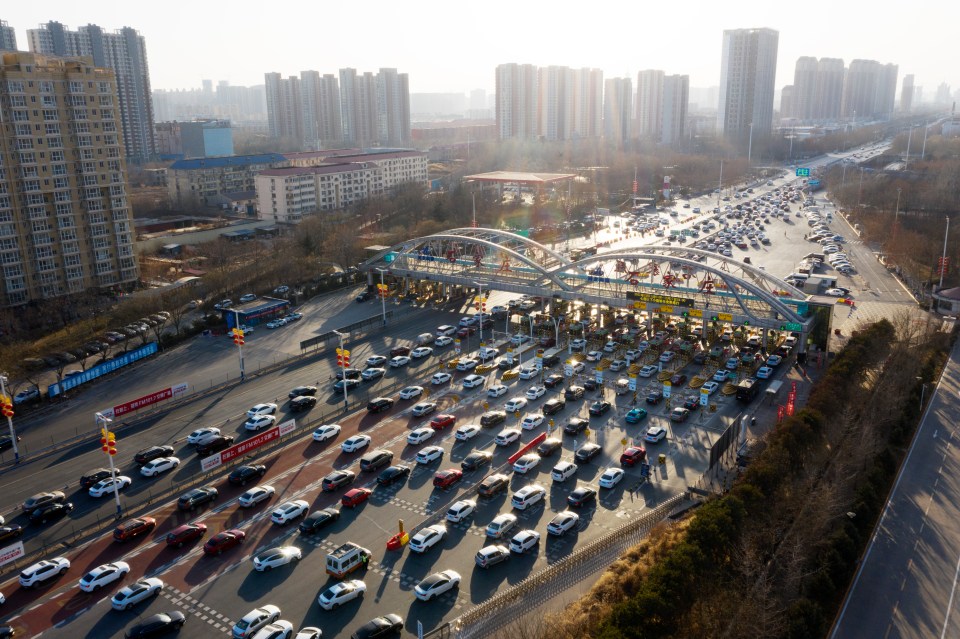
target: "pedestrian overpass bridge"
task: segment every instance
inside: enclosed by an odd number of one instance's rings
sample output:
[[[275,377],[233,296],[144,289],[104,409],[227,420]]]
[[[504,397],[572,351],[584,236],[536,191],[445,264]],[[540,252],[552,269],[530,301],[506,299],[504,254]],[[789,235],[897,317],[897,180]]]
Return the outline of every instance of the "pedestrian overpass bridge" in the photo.
[[[529,238],[506,231],[481,228],[459,228],[401,242],[365,261],[360,268],[368,273],[371,285],[378,271],[402,280],[407,288],[414,282],[427,282],[564,299],[659,314],[726,322],[769,329],[799,331],[806,337],[815,322],[808,306],[808,295],[763,270],[712,252],[678,246],[648,246],[631,249],[612,249],[576,261]]]

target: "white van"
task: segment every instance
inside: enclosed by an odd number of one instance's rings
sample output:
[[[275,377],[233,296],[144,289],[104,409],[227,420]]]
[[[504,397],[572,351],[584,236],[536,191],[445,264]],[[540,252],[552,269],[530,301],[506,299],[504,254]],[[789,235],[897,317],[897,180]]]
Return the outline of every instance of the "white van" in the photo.
[[[554,482],[558,483],[562,482],[571,477],[577,472],[578,466],[571,462],[561,461],[552,469],[551,476]]]
[[[365,564],[365,561],[371,557],[371,552],[367,549],[355,544],[351,542],[347,542],[328,554],[326,560],[326,573],[336,578],[342,578]]]

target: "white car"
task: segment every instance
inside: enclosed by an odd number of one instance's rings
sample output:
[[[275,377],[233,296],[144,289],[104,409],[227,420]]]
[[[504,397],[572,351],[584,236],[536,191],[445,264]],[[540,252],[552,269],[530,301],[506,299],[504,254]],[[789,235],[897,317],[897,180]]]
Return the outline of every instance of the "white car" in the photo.
[[[531,430],[538,427],[544,423],[544,415],[541,413],[531,413],[526,415],[525,415],[521,423],[521,427],[525,430]]]
[[[442,525],[437,524],[425,527],[416,533],[409,541],[409,547],[412,552],[422,553],[441,541],[446,534],[446,528]]]
[[[617,342],[613,341],[608,341],[603,348],[604,352],[613,353],[617,348],[619,346]]]
[[[279,619],[280,613],[280,609],[274,605],[265,605],[247,613],[235,624],[232,630],[232,635],[233,639],[249,639],[261,628]]]
[[[341,445],[342,452],[347,453],[355,452],[366,447],[371,443],[372,439],[369,435],[354,435],[344,441]]]
[[[773,369],[767,366],[761,366],[756,372],[756,377],[759,379],[766,379],[770,377],[773,372]]]
[[[548,534],[556,536],[562,536],[567,532],[576,527],[579,522],[579,515],[573,512],[567,510],[559,513],[551,520],[547,527]]]
[[[120,611],[125,610],[147,599],[157,595],[164,588],[164,582],[158,578],[152,577],[141,579],[133,584],[127,586],[122,589],[115,595],[111,598],[111,605],[113,609]]]
[[[534,366],[525,366],[520,369],[519,375],[520,379],[528,380],[533,378],[537,376],[540,372],[540,370]]]
[[[19,582],[22,587],[29,588],[33,587],[67,572],[71,565],[70,561],[64,557],[54,557],[56,558],[42,560],[28,567],[21,572],[19,578]]]
[[[408,365],[412,359],[408,356],[400,356],[396,356],[391,359],[389,363],[390,367],[397,368]]]
[[[274,487],[267,485],[260,485],[246,491],[238,500],[240,507],[251,507],[263,501],[270,499],[275,493]]]
[[[508,428],[503,430],[496,436],[495,441],[496,445],[501,446],[506,446],[515,442],[520,438],[521,432],[519,429],[512,428]]]
[[[271,415],[275,414],[278,408],[277,404],[273,403],[262,403],[254,406],[246,412],[248,417],[253,417],[263,415]]]
[[[187,443],[191,445],[197,445],[202,444],[209,440],[222,434],[219,428],[211,427],[207,427],[205,428],[201,428],[194,431],[187,437]]]
[[[380,367],[388,361],[388,357],[381,355],[374,355],[367,358],[365,362],[365,367]]]
[[[260,628],[251,639],[291,639],[293,632],[293,626],[291,622],[284,620],[278,620]]]
[[[399,398],[403,400],[407,400],[422,396],[424,389],[422,386],[408,386],[401,390],[399,394]]]
[[[407,443],[410,445],[418,445],[432,438],[436,431],[430,427],[421,427],[410,432],[407,436]]]
[[[17,393],[14,398],[14,404],[20,404],[37,399],[41,396],[39,389],[35,388],[26,389]]]
[[[639,377],[648,378],[654,375],[659,369],[655,366],[651,365],[647,365],[642,367],[638,373]]]
[[[712,381],[720,383],[726,382],[732,375],[731,371],[724,369],[719,369],[713,374]]]
[[[452,379],[452,374],[445,372],[440,372],[434,374],[431,379],[433,385],[440,385],[444,384],[448,382]]]
[[[175,457],[163,457],[152,460],[140,469],[141,476],[149,477],[156,476],[179,466],[180,462],[179,458]]]
[[[457,371],[465,372],[466,371],[473,370],[480,363],[478,359],[468,358],[460,359],[456,367]]]
[[[835,288],[830,288],[832,289],[828,289],[823,293],[826,295],[838,297],[844,297],[846,294],[844,290]]]
[[[617,359],[612,361],[608,369],[613,372],[618,372],[625,369],[628,364],[626,360],[621,359]]]
[[[576,359],[570,359],[565,364],[571,366],[574,374],[581,374],[585,369],[585,363]]]
[[[437,407],[437,402],[420,402],[415,405],[412,410],[412,415],[415,417],[425,416],[435,411]]]
[[[581,350],[585,348],[587,343],[585,339],[582,338],[578,338],[570,341],[570,346],[572,350]]]
[[[472,515],[476,508],[476,501],[470,500],[461,500],[454,503],[448,510],[446,514],[446,520],[452,522],[457,523],[462,521],[471,515]]]
[[[517,397],[512,399],[505,403],[505,408],[506,412],[511,413],[516,412],[522,410],[527,406],[528,400],[523,397]]]
[[[365,369],[361,374],[361,378],[365,381],[372,381],[384,377],[386,373],[386,369],[377,367],[371,367]]]
[[[526,391],[525,395],[528,400],[535,400],[543,396],[546,392],[546,388],[543,386],[533,385]]]
[[[460,327],[467,327],[475,325],[478,321],[478,317],[474,315],[465,316],[460,319],[458,323]]]
[[[275,509],[271,515],[271,521],[276,524],[281,525],[285,525],[296,518],[306,515],[309,509],[309,505],[307,501],[303,500],[294,500],[285,503]]]
[[[421,346],[416,348],[411,351],[411,357],[415,359],[419,359],[425,357],[427,357],[433,354],[433,349],[429,347],[425,346]]]
[[[667,433],[666,429],[661,426],[651,426],[646,432],[644,436],[644,441],[652,443],[656,443],[662,440],[666,437]]]
[[[130,565],[122,561],[100,565],[90,571],[79,580],[79,589],[86,592],[93,592],[111,583],[120,579],[130,571]]]
[[[462,380],[462,384],[464,389],[468,389],[478,387],[482,387],[485,381],[485,378],[476,374],[472,374],[467,376]]]
[[[488,397],[495,398],[503,395],[508,392],[508,387],[502,384],[498,384],[488,388],[487,393]]]
[[[519,458],[513,465],[514,472],[521,474],[525,474],[537,466],[538,466],[541,460],[540,456],[534,453],[528,453]]]
[[[672,361],[676,356],[676,352],[672,351],[666,351],[660,355],[659,360],[661,362],[667,363]]]
[[[299,547],[287,545],[268,549],[259,553],[252,558],[255,570],[262,572],[272,570],[273,568],[285,565],[294,561],[299,561],[302,557],[302,553]]]
[[[460,574],[452,570],[445,570],[440,572],[432,574],[420,582],[414,589],[416,598],[423,601],[428,601],[458,587],[461,581]]]
[[[319,442],[338,437],[341,431],[341,426],[337,424],[326,424],[318,427],[313,433],[313,440]]]
[[[322,592],[318,597],[318,604],[325,610],[332,610],[352,600],[363,596],[366,591],[366,586],[364,582],[360,580],[348,580],[334,584]]]
[[[437,336],[451,336],[457,332],[457,328],[451,325],[443,325],[437,328]]]
[[[527,335],[517,333],[511,337],[511,343],[516,346],[522,345],[524,343],[530,340],[530,337]]]
[[[711,380],[706,382],[701,386],[701,390],[706,390],[707,394],[711,395],[719,389],[719,383]]]
[[[445,335],[439,337],[434,341],[434,345],[438,347],[444,347],[449,345],[453,343],[453,338]]]
[[[429,446],[422,449],[416,456],[415,460],[417,464],[425,465],[442,458],[444,451],[440,446]]]
[[[276,417],[272,415],[260,415],[249,419],[244,425],[245,429],[251,431],[258,431],[265,427],[272,427],[276,422]]]
[[[114,487],[119,491],[131,485],[132,479],[127,476],[119,476],[111,478],[107,478],[90,487],[88,494],[92,497],[98,498],[114,492]]]
[[[612,488],[620,482],[626,473],[620,468],[611,467],[606,469],[598,480],[598,483],[601,488]]]
[[[253,301],[257,299],[257,294],[248,293],[240,297],[239,300],[241,303],[245,303]]]
[[[514,535],[510,542],[509,549],[512,552],[522,554],[538,545],[541,537],[539,532],[529,529],[521,531]]]
[[[587,361],[595,362],[599,361],[602,357],[603,353],[599,351],[589,351],[585,356]]]
[[[473,438],[480,432],[481,428],[478,424],[466,424],[458,427],[455,432],[455,438],[460,441],[466,441]]]
[[[515,492],[511,501],[513,507],[519,510],[523,510],[538,503],[546,498],[547,491],[544,487],[538,484],[533,484],[524,486]]]

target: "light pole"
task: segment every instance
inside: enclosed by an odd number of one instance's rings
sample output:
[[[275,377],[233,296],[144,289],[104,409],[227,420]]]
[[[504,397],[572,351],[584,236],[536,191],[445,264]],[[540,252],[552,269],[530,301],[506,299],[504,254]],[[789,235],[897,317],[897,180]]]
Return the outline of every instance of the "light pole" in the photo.
[[[335,330],[331,331],[336,334],[339,340],[338,358],[341,371],[341,382],[343,386],[343,392],[345,408],[348,408],[348,390],[347,377],[345,372],[348,352],[343,349],[345,334]]]
[[[720,161],[719,176],[717,194],[717,205],[718,213],[720,207],[722,192],[722,180],[723,160],[721,159]]]
[[[748,169],[751,163],[752,151],[752,135],[754,123],[750,122],[749,126],[750,128],[749,132],[748,153]]]
[[[478,282],[474,282],[472,283],[478,287],[479,294],[478,295],[477,309],[480,313],[478,324],[479,324],[479,343],[483,345],[483,323],[485,316],[485,303],[483,299],[483,295],[482,284]]]
[[[857,207],[859,209],[861,205],[862,187],[863,177],[864,171],[864,167],[860,166],[860,175],[858,193]]]
[[[6,415],[7,419],[9,434],[11,440],[15,463],[19,463],[19,454],[16,436],[12,420],[13,410],[12,411],[13,402],[12,398],[7,395],[6,386],[8,379],[6,373],[0,374],[0,394],[2,394],[5,403],[9,404],[10,408],[4,411]]]
[[[380,274],[380,283],[379,294],[381,299],[382,313],[382,323],[384,327],[387,325],[387,321],[385,311],[385,307],[386,287],[384,281],[384,272],[387,270],[382,268],[378,267],[376,269]]]
[[[899,210],[899,205],[901,193],[902,188],[898,187],[897,190],[897,196],[895,212],[895,219],[894,226],[895,230],[898,222]]]
[[[950,220],[949,216],[946,216],[946,227],[944,240],[944,244],[940,268],[940,276],[938,290],[943,288],[943,279],[946,268],[946,260],[947,244]]]
[[[114,480],[113,489],[117,511],[117,519],[122,518],[122,507],[119,498],[119,482],[116,481],[116,475],[113,461],[113,457],[116,453],[115,442],[115,435],[109,429],[109,424],[113,421],[98,411],[95,415],[95,420],[101,431],[101,442],[108,459],[111,476]]]
[[[244,359],[242,350],[243,340],[243,332],[240,324],[239,313],[238,309],[234,309],[235,322],[234,333],[234,341],[238,347],[240,374],[241,381],[245,381],[245,374]]]

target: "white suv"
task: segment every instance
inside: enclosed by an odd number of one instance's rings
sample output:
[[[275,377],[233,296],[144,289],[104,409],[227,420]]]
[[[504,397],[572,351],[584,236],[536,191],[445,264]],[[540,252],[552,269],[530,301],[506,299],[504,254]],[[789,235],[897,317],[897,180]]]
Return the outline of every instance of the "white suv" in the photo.
[[[20,573],[19,580],[20,585],[26,588],[31,588],[60,575],[66,572],[70,567],[70,561],[63,557],[56,557],[50,560],[43,560],[32,565],[27,568]]]

